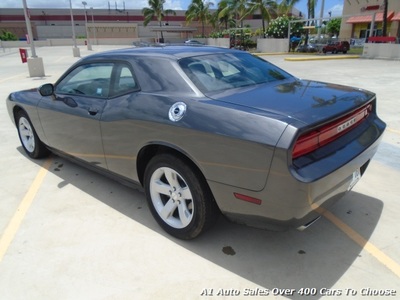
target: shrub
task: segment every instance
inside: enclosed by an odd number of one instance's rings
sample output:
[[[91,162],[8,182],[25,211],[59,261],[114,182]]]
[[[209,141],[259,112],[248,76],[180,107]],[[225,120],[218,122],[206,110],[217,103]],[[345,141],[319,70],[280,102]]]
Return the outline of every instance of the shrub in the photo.
[[[8,31],[4,31],[3,29],[3,33],[4,34],[0,35],[0,40],[7,41],[17,41],[18,39],[18,37],[14,34]]]

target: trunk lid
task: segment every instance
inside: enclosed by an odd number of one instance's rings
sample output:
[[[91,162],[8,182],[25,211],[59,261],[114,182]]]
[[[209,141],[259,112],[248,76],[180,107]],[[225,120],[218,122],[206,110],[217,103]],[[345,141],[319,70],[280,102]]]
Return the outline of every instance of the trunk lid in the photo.
[[[207,95],[209,97],[213,99],[277,114],[298,120],[306,124],[317,124],[338,117],[367,103],[375,94],[364,90],[351,87],[321,82],[302,80],[285,80],[285,82],[264,84],[250,87],[245,87]]]

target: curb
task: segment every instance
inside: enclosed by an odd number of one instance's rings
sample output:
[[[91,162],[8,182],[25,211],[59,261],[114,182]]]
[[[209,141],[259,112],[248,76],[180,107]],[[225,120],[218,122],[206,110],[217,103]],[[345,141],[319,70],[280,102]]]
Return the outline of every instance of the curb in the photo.
[[[250,53],[257,56],[264,56],[279,55],[286,55],[289,53],[287,52],[272,52],[268,53]]]
[[[360,55],[341,55],[339,56],[325,56],[321,57],[317,56],[305,57],[287,57],[283,60],[290,61],[304,61],[323,60],[328,60],[347,59],[357,59],[361,57]]]

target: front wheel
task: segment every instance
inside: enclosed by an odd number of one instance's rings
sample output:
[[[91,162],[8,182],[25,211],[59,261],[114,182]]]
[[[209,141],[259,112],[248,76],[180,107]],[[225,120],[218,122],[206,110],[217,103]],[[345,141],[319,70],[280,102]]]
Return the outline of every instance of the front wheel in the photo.
[[[192,239],[196,237],[211,226],[216,220],[218,210],[210,190],[203,177],[198,170],[192,167],[182,159],[170,154],[162,154],[154,157],[149,163],[146,169],[144,179],[144,183],[147,201],[152,214],[161,227],[171,235],[181,239]]]
[[[21,111],[16,114],[16,119],[18,134],[22,145],[24,149],[28,156],[35,159],[45,157],[49,155],[49,151],[43,143],[42,143],[37,135],[35,130],[28,116],[24,111]]]

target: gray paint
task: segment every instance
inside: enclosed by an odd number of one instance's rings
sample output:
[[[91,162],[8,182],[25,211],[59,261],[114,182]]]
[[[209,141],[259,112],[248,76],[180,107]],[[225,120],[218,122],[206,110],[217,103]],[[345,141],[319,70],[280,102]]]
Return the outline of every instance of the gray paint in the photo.
[[[179,67],[179,59],[193,56],[225,53],[243,55],[243,52],[209,47],[162,47],[120,50],[92,55],[81,60],[70,69],[89,62],[129,63],[141,88],[134,92],[107,99],[72,96],[73,100],[61,101],[67,95],[41,97],[36,90],[17,92],[10,95],[7,105],[11,117],[15,109],[21,108],[27,111],[41,140],[49,146],[76,157],[97,167],[138,183],[137,158],[140,150],[149,145],[163,145],[171,148],[186,156],[198,167],[205,177],[222,212],[233,220],[258,227],[291,225],[300,226],[315,217],[315,208],[331,204],[346,193],[354,170],[366,165],[375,153],[386,125],[376,115],[376,99],[373,93],[343,86],[300,80],[290,76],[281,81],[234,89],[221,92],[203,94]],[[374,109],[363,124],[336,141],[307,156],[308,162],[298,167],[292,162],[291,153],[296,139],[302,132],[313,129],[356,109],[367,103],[373,104]],[[169,109],[175,102],[184,102],[188,108],[181,121],[173,122],[168,117]],[[234,191],[262,200],[262,205],[257,205],[239,200],[233,196]],[[94,108],[98,111],[95,115],[88,114]]]

